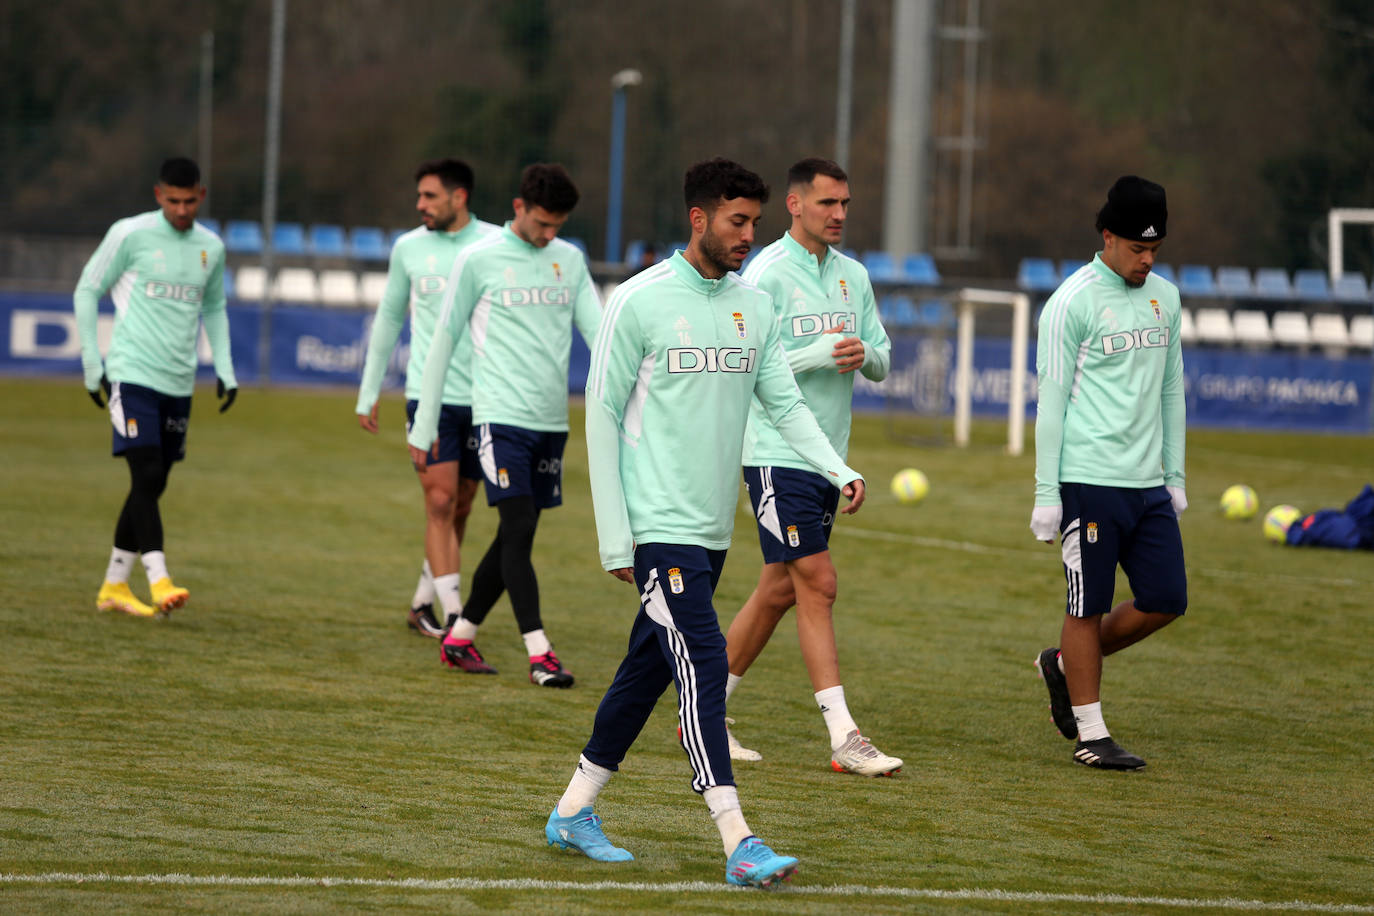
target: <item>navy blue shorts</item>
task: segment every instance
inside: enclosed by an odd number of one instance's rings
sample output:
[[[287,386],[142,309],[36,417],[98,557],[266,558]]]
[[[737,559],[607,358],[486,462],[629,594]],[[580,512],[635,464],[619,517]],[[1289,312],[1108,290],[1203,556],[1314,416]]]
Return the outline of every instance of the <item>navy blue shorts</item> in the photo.
[[[834,523],[840,492],[820,474],[791,468],[763,466],[743,468],[743,475],[757,523],[760,545],[765,563],[787,562],[828,550],[828,538]]]
[[[477,429],[479,461],[485,482],[488,506],[512,497],[532,495],[536,509],[546,509],[561,505],[561,466],[568,433],[535,431],[503,424],[482,424]]]
[[[1067,614],[1076,617],[1089,617],[1105,613],[1112,609],[1117,565],[1126,573],[1137,610],[1182,615],[1187,607],[1186,571],[1178,520],[1165,486],[1143,489],[1064,483],[1060,488],[1062,502],[1061,543],[1067,586]]]
[[[461,477],[472,480],[480,480],[483,476],[478,457],[478,438],[472,424],[472,410],[470,406],[462,405],[442,404],[439,417],[437,435],[439,449],[438,458],[427,452],[426,466],[455,461],[459,461],[459,473]],[[406,402],[407,434],[411,430],[418,401],[413,399]]]
[[[117,457],[134,448],[160,447],[166,464],[184,459],[192,397],[173,397],[144,386],[121,382],[113,382],[108,407],[113,429],[112,454]]]
[[[714,786],[734,785],[725,722],[725,688],[728,677],[726,643],[712,602],[727,552],[690,545],[652,543],[635,547],[634,572],[641,605],[631,631],[627,653],[597,711],[592,736],[583,751],[589,761],[616,770],[670,683],[677,687],[681,739],[693,772],[692,787],[697,793]]]

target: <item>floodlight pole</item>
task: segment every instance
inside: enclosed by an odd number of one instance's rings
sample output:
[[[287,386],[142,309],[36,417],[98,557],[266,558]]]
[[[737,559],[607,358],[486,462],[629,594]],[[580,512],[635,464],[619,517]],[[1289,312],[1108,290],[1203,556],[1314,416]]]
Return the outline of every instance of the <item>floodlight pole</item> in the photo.
[[[847,168],[850,154],[850,137],[852,130],[852,90],[853,56],[855,32],[855,0],[842,0],[837,90],[835,161],[843,168]]]
[[[214,53],[214,30],[205,30],[201,37],[201,52],[198,101],[198,124],[197,157],[201,175],[201,184],[208,187],[211,183],[212,153],[213,75]],[[199,211],[204,216],[209,217],[211,201],[209,197]]]
[[[266,121],[266,139],[263,176],[263,206],[262,225],[264,236],[262,263],[266,285],[261,306],[259,344],[259,370],[261,381],[265,383],[270,377],[271,339],[271,316],[274,283],[273,272],[274,238],[277,203],[284,37],[286,14],[286,0],[273,0],[272,11]]]
[[[626,108],[626,91],[628,87],[638,85],[642,82],[642,74],[636,69],[623,69],[610,78],[613,91],[612,102],[611,137],[605,249],[605,261],[614,263],[621,260],[621,224]]]

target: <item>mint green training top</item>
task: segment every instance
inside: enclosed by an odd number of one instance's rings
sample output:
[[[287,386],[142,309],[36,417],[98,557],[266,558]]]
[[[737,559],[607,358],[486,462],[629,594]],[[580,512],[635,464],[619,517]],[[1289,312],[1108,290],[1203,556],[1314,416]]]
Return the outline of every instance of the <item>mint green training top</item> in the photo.
[[[409,311],[411,328],[405,387],[406,399],[420,398],[423,370],[451,269],[457,254],[472,242],[500,231],[498,226],[472,218],[457,232],[433,231],[421,226],[400,236],[390,254],[387,282],[373,321],[355,413],[367,416],[379,398],[387,364]],[[442,394],[442,404],[471,405],[471,346],[467,335],[461,333],[451,359]]]
[[[568,431],[568,378],[572,329],[574,323],[588,343],[595,338],[602,307],[581,250],[557,237],[542,249],[516,236],[509,224],[463,249],[454,261],[430,349],[426,357],[419,400],[408,443],[427,450],[436,436],[441,395],[455,341],[466,331],[472,341],[472,403],[474,424],[496,423],[536,431]]]
[[[715,280],[703,277],[679,252],[621,284],[609,298],[592,354],[586,393],[586,432],[590,476],[602,566],[608,570],[632,567],[634,545],[648,543],[687,544],[720,551],[729,547],[736,510],[744,433],[751,404],[756,398],[786,442],[837,488],[862,478],[836,453],[808,409],[782,350],[771,296],[732,273]]]
[[[1102,261],[1100,254],[1065,280],[1047,302],[1040,317],[1037,347],[1038,400],[1036,428],[1036,506],[1060,505],[1059,483],[1072,482],[1121,487],[1184,486],[1185,400],[1180,334],[1181,304],[1176,286],[1151,272],[1142,286],[1134,289]]]
[[[238,387],[232,363],[223,281],[224,247],[219,237],[198,222],[184,232],[176,230],[158,209],[114,222],[83,270],[73,297],[85,386],[92,391],[98,389],[102,373],[111,381],[140,385],[174,397],[192,396],[197,365],[197,337],[203,319],[217,377],[229,388]],[[97,337],[98,301],[108,291],[115,304],[115,324],[103,367]]]
[[[831,353],[842,338],[858,337],[864,344],[864,363],[858,371],[873,381],[881,381],[889,371],[892,344],[881,323],[868,272],[858,261],[828,247],[820,261],[789,233],[763,249],[744,270],[743,279],[770,293],[779,325],[780,339],[797,383],[811,411],[836,453],[843,458],[848,454],[854,373],[839,373]],[[789,445],[769,419],[764,407],[756,398],[751,407],[743,457],[745,466],[776,466],[808,470],[813,466]],[[823,332],[843,324],[844,331],[832,334]]]

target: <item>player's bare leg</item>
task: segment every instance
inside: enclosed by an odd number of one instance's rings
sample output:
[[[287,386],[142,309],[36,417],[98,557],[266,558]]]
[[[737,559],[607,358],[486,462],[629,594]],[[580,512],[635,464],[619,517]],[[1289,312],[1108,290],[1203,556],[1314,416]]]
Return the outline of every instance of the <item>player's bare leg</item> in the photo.
[[[764,564],[755,589],[730,624],[726,635],[730,674],[742,676],[761,653],[779,623],[795,601],[792,580],[784,563]]]
[[[1149,613],[1138,610],[1132,601],[1126,601],[1117,605],[1104,619],[1101,626],[1100,638],[1102,655],[1107,656],[1133,645],[1177,619],[1177,615],[1168,613]]]
[[[453,602],[458,586],[456,581],[460,566],[460,537],[456,515],[460,502],[461,481],[458,473],[459,463],[454,460],[416,468],[417,476],[424,494],[426,519],[425,538],[425,552],[436,595],[446,613]],[[410,609],[410,625],[423,635],[442,638],[442,626],[429,605]],[[470,512],[471,500],[469,495],[467,507]]]
[[[1113,741],[1103,719],[1100,698],[1100,688],[1103,656],[1132,644],[1167,623],[1170,615],[1147,615],[1136,610],[1131,600],[1117,604],[1108,614],[1082,618],[1066,615],[1061,631],[1060,657],[1074,716],[1078,727],[1078,737],[1073,760],[1094,768],[1135,770],[1145,767],[1143,759],[1127,752]]]

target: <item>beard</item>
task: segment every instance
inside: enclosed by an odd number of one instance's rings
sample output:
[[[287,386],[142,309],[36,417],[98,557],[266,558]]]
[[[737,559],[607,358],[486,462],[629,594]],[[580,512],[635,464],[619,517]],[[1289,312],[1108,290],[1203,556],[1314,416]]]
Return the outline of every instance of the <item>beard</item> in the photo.
[[[703,235],[700,247],[702,258],[722,275],[738,269],[743,259],[742,257],[737,258],[730,248],[725,244],[712,232],[708,226]]]

